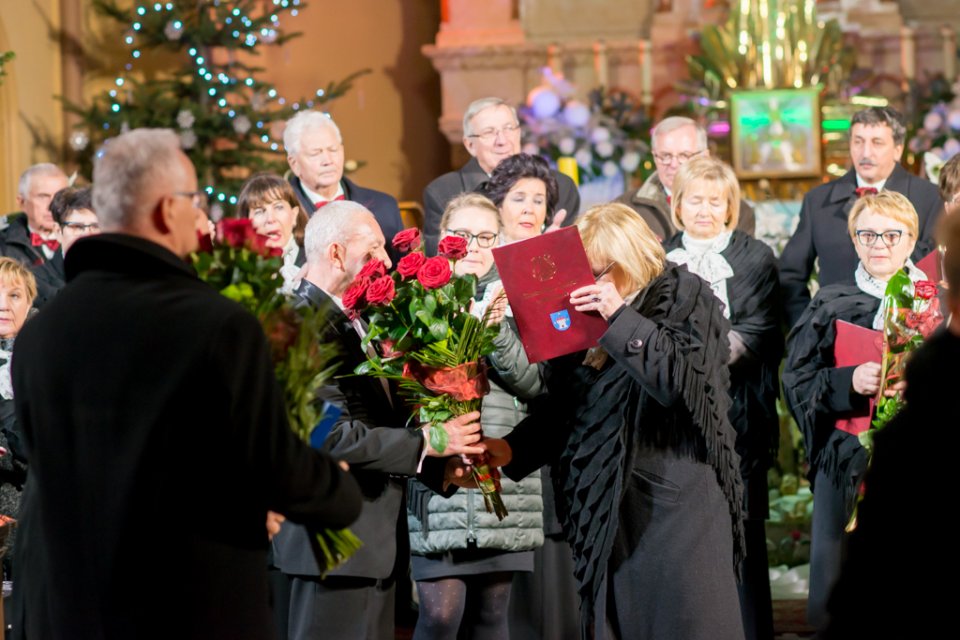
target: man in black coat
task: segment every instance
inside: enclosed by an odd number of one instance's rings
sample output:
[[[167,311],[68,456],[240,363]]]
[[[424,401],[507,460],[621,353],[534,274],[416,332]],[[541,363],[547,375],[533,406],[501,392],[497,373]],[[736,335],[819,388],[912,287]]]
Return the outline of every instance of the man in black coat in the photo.
[[[94,168],[94,203],[107,234],[78,241],[65,260],[68,284],[17,337],[13,366],[16,410],[30,467],[17,550],[18,638],[273,638],[268,602],[266,563],[268,509],[313,526],[347,527],[360,514],[359,486],[329,455],[312,450],[299,441],[287,425],[281,390],[274,379],[270,350],[257,319],[198,279],[184,258],[197,247],[198,188],[195,171],[173,131],[139,129],[116,137]]]
[[[473,158],[459,170],[449,172],[433,180],[426,188],[423,196],[425,212],[424,233],[426,251],[430,255],[435,255],[441,231],[439,225],[444,210],[449,201],[461,193],[474,191],[483,182],[487,180],[500,161],[521,151],[521,130],[515,109],[500,98],[489,97],[474,101],[468,106],[463,118],[463,144]],[[579,212],[580,198],[576,184],[567,176],[554,171],[559,191],[557,210],[567,212],[562,224],[568,225],[573,222]]]
[[[284,133],[284,145],[287,151],[287,160],[293,175],[289,180],[305,212],[310,216],[330,202],[341,200],[357,202],[373,213],[384,235],[389,239],[404,228],[396,198],[385,193],[361,187],[343,176],[344,164],[344,147],[341,132],[329,115],[306,109],[287,121]],[[386,249],[392,260],[400,258],[391,245]]]
[[[810,301],[808,281],[819,258],[819,286],[841,283],[853,284],[858,259],[847,229],[848,214],[859,194],[876,192],[883,189],[900,192],[909,199],[918,212],[920,233],[912,258],[916,263],[933,249],[932,238],[937,219],[943,209],[943,203],[936,186],[907,172],[898,162],[902,154],[906,132],[901,114],[889,107],[871,107],[855,114],[851,121],[850,152],[853,168],[840,178],[811,190],[804,198],[796,231],[785,247],[780,258],[780,275],[787,322],[792,326]]]
[[[422,460],[421,479],[442,490],[445,460],[427,444],[428,426],[421,430],[404,428],[410,412],[380,379],[349,374],[368,357],[360,342],[367,326],[361,319],[350,321],[342,310],[341,297],[368,259],[381,259],[389,267],[382,234],[373,215],[357,203],[341,202],[329,204],[321,216],[314,216],[306,227],[307,271],[296,293],[304,303],[329,310],[329,330],[324,338],[340,344],[340,361],[334,384],[322,389],[321,396],[341,412],[325,443],[325,450],[349,463],[363,490],[364,501],[360,519],[351,527],[365,545],[341,567],[321,578],[305,528],[285,524],[273,541],[274,563],[290,580],[289,639],[300,640],[316,638],[394,640],[394,593],[397,580],[405,577],[409,559],[404,496],[406,477],[416,475]],[[443,456],[479,452],[478,413],[470,413],[445,424],[450,439]]]
[[[18,185],[17,204],[24,212],[6,215],[6,224],[0,233],[0,255],[11,257],[29,267],[38,266],[53,258],[59,246],[59,234],[49,206],[55,193],[67,186],[67,178],[59,167],[48,162],[29,167],[21,176]]]

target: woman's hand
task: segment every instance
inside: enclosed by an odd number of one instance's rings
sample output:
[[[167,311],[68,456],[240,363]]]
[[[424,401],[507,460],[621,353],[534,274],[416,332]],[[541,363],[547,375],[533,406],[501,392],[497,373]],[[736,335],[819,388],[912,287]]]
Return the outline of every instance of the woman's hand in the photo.
[[[486,321],[487,327],[498,324],[504,319],[508,303],[507,298],[502,286],[498,286],[497,290],[486,312]]]
[[[867,362],[856,367],[853,374],[852,381],[852,385],[855,392],[865,396],[873,396],[879,391],[880,385],[881,364],[874,362]]]
[[[576,289],[571,293],[570,301],[577,311],[597,311],[606,321],[625,303],[612,282],[602,280],[594,284]]]

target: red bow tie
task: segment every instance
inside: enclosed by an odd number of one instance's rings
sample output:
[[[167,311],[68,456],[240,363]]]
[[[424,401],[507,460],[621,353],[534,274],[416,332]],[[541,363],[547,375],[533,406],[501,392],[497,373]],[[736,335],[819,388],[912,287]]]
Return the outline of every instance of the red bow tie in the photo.
[[[345,195],[341,194],[332,200],[326,201],[321,201],[314,203],[315,211],[325,206],[331,202],[345,200]]]
[[[668,206],[669,207],[671,206],[672,202],[672,197],[671,195],[667,195],[666,198]]]
[[[873,187],[857,187],[855,191],[857,198],[863,197],[865,195],[874,195],[878,193],[877,189]]]
[[[55,251],[60,247],[60,241],[54,238],[49,239],[45,239],[36,232],[31,232],[30,238],[32,246],[37,247],[45,244],[51,251]]]

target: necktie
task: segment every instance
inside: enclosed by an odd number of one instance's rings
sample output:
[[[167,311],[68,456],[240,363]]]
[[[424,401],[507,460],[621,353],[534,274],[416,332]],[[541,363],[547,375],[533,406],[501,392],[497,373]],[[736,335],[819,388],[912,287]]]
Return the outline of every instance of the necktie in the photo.
[[[45,239],[36,232],[31,232],[30,239],[32,246],[37,247],[45,244],[50,251],[55,251],[60,247],[60,241],[54,238],[49,239]]]
[[[857,187],[855,191],[857,198],[863,197],[865,195],[874,195],[878,193],[877,189],[873,187]]]
[[[314,211],[318,210],[325,206],[331,202],[345,200],[345,195],[341,194],[332,200],[326,201],[321,201],[314,203],[314,207],[315,207]]]

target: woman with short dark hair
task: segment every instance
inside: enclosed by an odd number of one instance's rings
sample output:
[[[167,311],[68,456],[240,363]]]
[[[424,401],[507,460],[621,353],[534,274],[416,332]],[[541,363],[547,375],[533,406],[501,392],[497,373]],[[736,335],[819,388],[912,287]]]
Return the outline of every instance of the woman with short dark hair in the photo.
[[[558,200],[558,188],[557,183],[546,161],[538,156],[521,153],[504,159],[495,168],[488,181],[480,185],[476,190],[491,200],[499,209],[502,225],[502,244],[538,236],[552,222]]]

